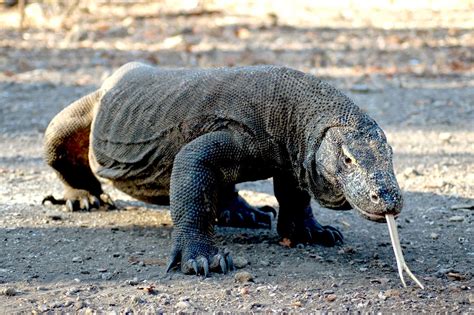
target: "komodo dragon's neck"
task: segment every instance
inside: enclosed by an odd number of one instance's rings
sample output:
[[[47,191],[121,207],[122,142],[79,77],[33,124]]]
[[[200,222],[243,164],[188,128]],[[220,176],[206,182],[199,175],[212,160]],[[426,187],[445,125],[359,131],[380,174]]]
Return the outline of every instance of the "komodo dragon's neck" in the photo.
[[[291,97],[286,99],[286,103],[281,106],[285,108],[285,122],[277,127],[268,124],[267,131],[280,143],[282,152],[286,159],[291,164],[291,168],[302,189],[309,190],[309,169],[312,165],[308,165],[309,157],[315,155],[326,132],[333,127],[341,127],[345,126],[356,129],[363,129],[374,122],[354,104],[352,100],[327,83],[321,81],[310,75],[298,78],[300,88],[293,91]],[[276,115],[281,116],[281,112],[270,106],[267,113],[271,117]],[[282,120],[282,117],[275,117],[267,121]],[[280,88],[290,88],[286,86]]]

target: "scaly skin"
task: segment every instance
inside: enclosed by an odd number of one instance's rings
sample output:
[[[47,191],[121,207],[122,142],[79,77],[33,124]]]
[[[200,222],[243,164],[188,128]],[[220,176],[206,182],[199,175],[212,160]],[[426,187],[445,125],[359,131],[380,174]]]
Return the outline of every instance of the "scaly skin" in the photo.
[[[72,210],[88,208],[92,205],[112,205],[109,197],[104,195],[96,176],[108,179],[118,188],[138,199],[159,204],[169,203],[174,224],[172,253],[168,270],[180,264],[182,272],[208,275],[211,270],[227,271],[232,268],[232,259],[228,252],[220,250],[215,245],[213,228],[216,221],[222,225],[260,227],[269,225],[270,219],[267,212],[250,207],[233,189],[236,183],[273,177],[276,197],[280,206],[277,225],[278,234],[293,241],[331,246],[342,242],[342,234],[333,227],[320,225],[314,217],[310,204],[311,196],[325,207],[343,210],[353,207],[370,220],[381,221],[386,213],[398,215],[402,206],[402,198],[393,171],[391,150],[381,129],[348,98],[334,88],[311,75],[283,67],[266,66],[205,70],[163,70],[132,62],[124,66],[106,80],[99,90],[77,101],[54,118],[46,133],[45,149],[46,161],[56,170],[66,189],[65,198],[57,201],[51,196],[47,200],[59,203],[67,203]]]

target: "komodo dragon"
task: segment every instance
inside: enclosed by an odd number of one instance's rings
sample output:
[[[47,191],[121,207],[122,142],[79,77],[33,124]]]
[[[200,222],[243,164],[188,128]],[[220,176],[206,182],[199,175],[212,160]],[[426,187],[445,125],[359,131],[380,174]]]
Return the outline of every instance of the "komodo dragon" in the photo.
[[[174,225],[169,270],[180,264],[182,272],[208,275],[210,269],[225,272],[233,267],[229,252],[217,249],[213,236],[215,223],[246,226],[267,226],[266,212],[250,207],[237,193],[234,187],[236,183],[273,177],[274,191],[279,207],[277,230],[281,237],[289,238],[293,243],[311,243],[332,246],[342,241],[342,234],[333,227],[320,225],[313,216],[310,201],[311,196],[324,207],[343,210],[354,208],[368,220],[384,221],[384,214],[398,215],[402,207],[402,198],[392,165],[392,150],[378,125],[341,92],[312,75],[285,67],[260,66],[199,70],[177,70],[161,69],[134,62],[123,66],[104,82],[100,89],[76,101],[57,115],[47,129],[45,137],[45,160],[56,171],[65,186],[65,198],[57,200],[50,196],[44,199],[57,204],[66,204],[70,211],[112,205],[110,198],[104,195],[97,177],[109,179],[115,187],[138,199],[157,204],[169,204]]]

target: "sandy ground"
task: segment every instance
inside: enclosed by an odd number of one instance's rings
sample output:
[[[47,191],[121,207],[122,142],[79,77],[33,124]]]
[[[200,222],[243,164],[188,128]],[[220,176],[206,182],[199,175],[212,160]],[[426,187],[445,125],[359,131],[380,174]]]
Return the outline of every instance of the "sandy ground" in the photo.
[[[431,16],[411,14],[409,28],[395,27],[407,18],[407,12],[387,14],[389,20],[397,21],[394,27],[375,26],[358,15],[330,15],[316,24],[302,27],[282,22],[275,13],[259,16],[227,13],[217,10],[172,11],[130,10],[126,15],[122,7],[111,9],[100,7],[71,13],[60,28],[49,25],[54,19],[43,21],[43,28],[33,25],[22,34],[8,24],[0,29],[0,313],[113,311],[118,312],[225,311],[306,312],[317,311],[448,312],[474,313],[473,273],[474,259],[473,209],[474,205],[474,30],[461,24],[448,28],[442,20],[468,20],[459,11],[431,12]],[[164,272],[170,244],[171,222],[168,209],[139,203],[104,183],[105,188],[117,202],[119,210],[110,212],[68,213],[54,207],[41,205],[42,197],[51,193],[61,197],[62,188],[52,171],[42,162],[42,135],[50,119],[72,101],[96,88],[105,77],[122,64],[134,60],[170,67],[206,67],[269,63],[286,65],[321,76],[348,94],[382,126],[395,152],[394,165],[407,203],[398,222],[406,262],[427,287],[419,290],[411,281],[406,289],[400,283],[386,225],[366,221],[353,212],[336,212],[313,205],[320,222],[341,228],[345,237],[345,245],[333,248],[301,245],[293,249],[281,246],[275,230],[217,229],[217,239],[220,246],[229,248],[241,269],[228,275],[214,274],[207,278]],[[273,196],[271,180],[240,184],[241,192],[252,204],[278,206]],[[0,16],[11,16],[13,12],[1,9]],[[253,281],[243,279],[242,271],[248,272]],[[359,21],[357,28],[347,27],[355,20]]]

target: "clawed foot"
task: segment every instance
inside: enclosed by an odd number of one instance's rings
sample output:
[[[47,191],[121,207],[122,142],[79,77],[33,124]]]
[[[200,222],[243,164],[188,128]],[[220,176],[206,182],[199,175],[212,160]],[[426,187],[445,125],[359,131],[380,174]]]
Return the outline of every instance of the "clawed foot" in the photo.
[[[306,218],[298,222],[294,221],[286,222],[280,222],[277,229],[280,236],[290,239],[292,244],[304,243],[317,244],[330,247],[343,243],[343,235],[338,229],[328,225],[323,226],[316,220],[312,214],[307,213]],[[311,211],[310,207],[308,211]]]
[[[116,209],[115,205],[113,201],[108,194],[100,194],[99,196],[95,196],[84,190],[76,190],[73,194],[69,194],[63,198],[57,199],[51,195],[46,196],[42,201],[43,206],[47,201],[54,205],[65,205],[65,209],[69,212],[80,211],[89,211],[93,209],[98,209],[102,207],[108,210]]]
[[[237,195],[237,197],[218,211],[217,225],[228,227],[251,228],[262,228],[271,229],[271,222],[276,216],[276,211],[272,207],[266,206],[259,208],[252,207],[241,197]]]
[[[228,250],[220,251],[214,246],[204,242],[191,242],[184,246],[177,246],[173,249],[169,263],[166,270],[167,273],[172,269],[180,264],[181,266],[181,271],[186,274],[191,274],[202,275],[206,278],[211,271],[226,273],[234,270],[233,260]]]

